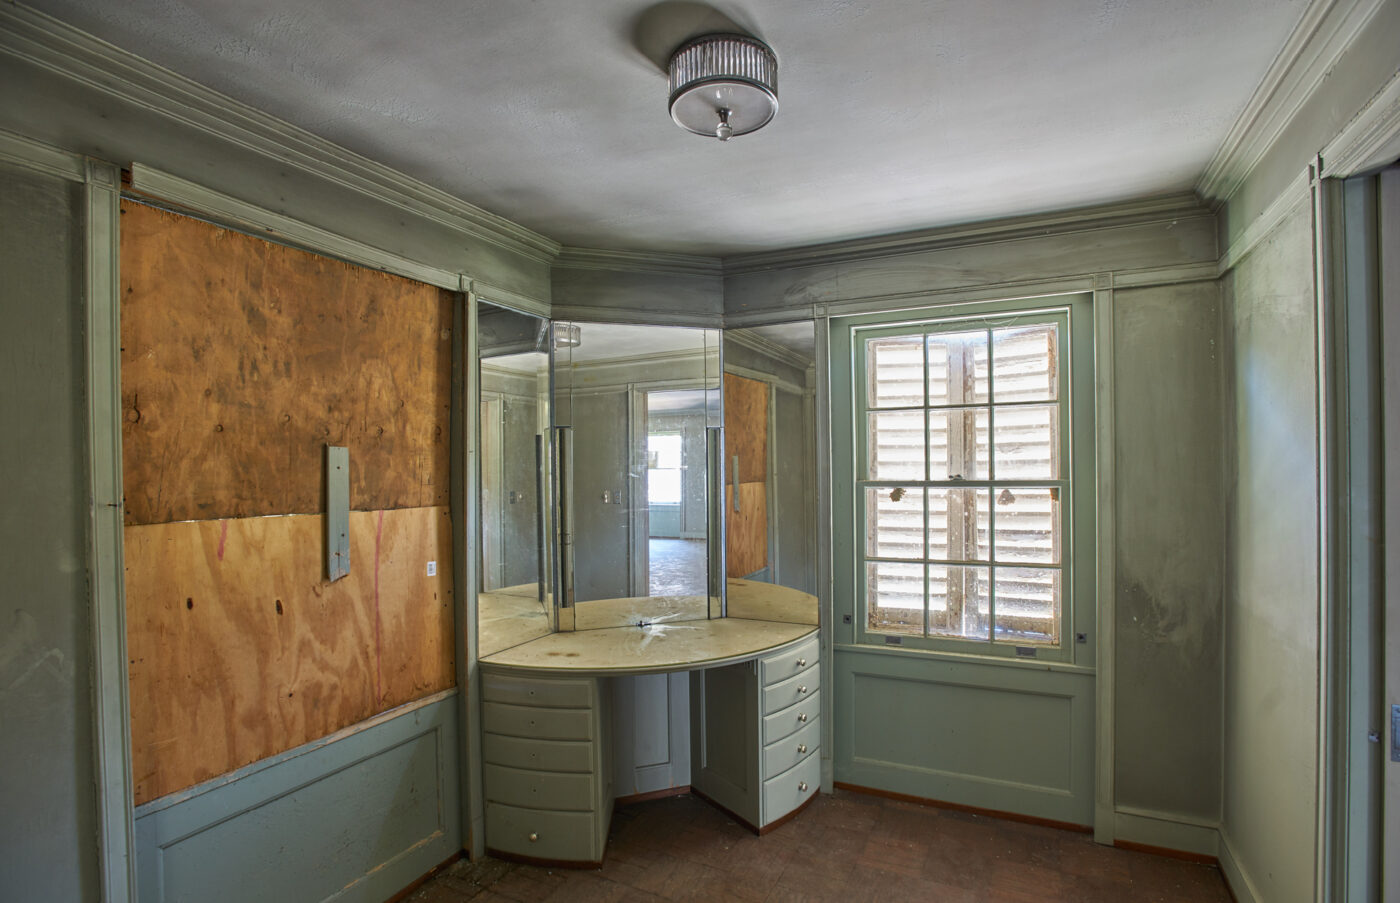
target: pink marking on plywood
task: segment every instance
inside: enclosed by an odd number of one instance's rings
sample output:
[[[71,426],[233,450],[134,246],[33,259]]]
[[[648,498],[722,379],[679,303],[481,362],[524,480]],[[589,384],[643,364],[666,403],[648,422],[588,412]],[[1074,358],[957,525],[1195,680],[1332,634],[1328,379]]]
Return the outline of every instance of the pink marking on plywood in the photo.
[[[225,549],[228,532],[228,520],[220,520],[221,529],[220,536],[217,548],[217,559],[221,562],[224,558]]]
[[[376,692],[376,703],[381,705],[383,701],[382,684],[381,639],[379,573],[382,530],[384,511],[380,510],[378,514],[375,545],[374,582],[375,621]]]

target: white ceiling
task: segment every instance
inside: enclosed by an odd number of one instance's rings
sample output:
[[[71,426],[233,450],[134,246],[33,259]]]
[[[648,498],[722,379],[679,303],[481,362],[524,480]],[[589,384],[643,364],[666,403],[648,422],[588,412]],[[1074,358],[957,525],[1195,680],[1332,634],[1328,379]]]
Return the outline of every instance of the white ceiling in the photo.
[[[636,0],[410,0],[31,0],[33,5],[114,44],[569,245],[612,249],[729,254],[1076,207],[1191,189],[1303,12],[1304,0],[741,0],[719,12],[697,3]],[[772,44],[779,57],[780,113],[768,128],[725,144],[685,133],[668,119],[661,49],[727,18]]]

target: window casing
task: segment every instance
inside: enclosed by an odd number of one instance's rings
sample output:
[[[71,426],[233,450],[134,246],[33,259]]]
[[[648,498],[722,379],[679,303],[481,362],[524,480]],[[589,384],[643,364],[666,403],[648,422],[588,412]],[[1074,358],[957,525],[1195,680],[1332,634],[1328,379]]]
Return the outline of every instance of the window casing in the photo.
[[[1075,408],[1086,386],[1073,387],[1071,306],[1009,312],[1006,303],[995,313],[848,326],[852,367],[849,388],[851,493],[848,499],[852,533],[848,576],[853,593],[854,641],[996,655],[1073,660],[1071,642],[1085,619],[1075,620],[1075,514],[1092,524],[1092,466],[1075,476],[1074,434],[1093,434],[1087,401]],[[1080,587],[1092,623],[1092,582]]]

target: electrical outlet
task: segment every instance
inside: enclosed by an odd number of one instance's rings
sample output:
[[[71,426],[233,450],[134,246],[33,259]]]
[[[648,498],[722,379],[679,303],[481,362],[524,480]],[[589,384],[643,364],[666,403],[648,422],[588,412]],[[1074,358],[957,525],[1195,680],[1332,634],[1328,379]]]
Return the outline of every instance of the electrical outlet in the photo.
[[[437,572],[437,565],[436,561],[428,561],[426,567],[426,576],[431,577],[436,576]]]

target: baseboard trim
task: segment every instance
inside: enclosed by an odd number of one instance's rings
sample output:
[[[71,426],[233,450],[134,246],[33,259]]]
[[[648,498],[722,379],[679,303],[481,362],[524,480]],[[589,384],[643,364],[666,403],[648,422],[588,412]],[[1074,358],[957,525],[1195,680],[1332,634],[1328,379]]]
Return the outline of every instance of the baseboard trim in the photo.
[[[1219,864],[1227,885],[1237,903],[1261,903],[1262,898],[1235,855],[1228,835],[1222,827],[1220,833]]]
[[[615,806],[624,806],[654,800],[684,795],[692,793],[691,785],[682,785],[680,786],[623,796],[615,798],[614,802]]]
[[[400,903],[407,898],[423,885],[465,856],[465,850],[458,850],[453,854],[388,899],[385,903]]]
[[[551,868],[581,870],[596,870],[602,867],[604,860],[592,861],[579,861],[550,859],[528,856],[504,851],[493,848],[487,847],[486,852],[490,857],[505,861],[513,862],[545,868]]]
[[[1006,820],[1071,831],[1078,833],[1092,833],[1093,829],[1092,825],[1084,825],[1006,811],[983,808],[858,785],[837,781],[832,785],[840,789],[900,801]]]
[[[1139,852],[1206,865],[1218,866],[1218,859],[1214,856],[1130,841],[1115,839],[1112,845],[1116,848],[1135,852]]]
[[[1219,829],[1217,823],[1198,820],[1176,813],[1119,806],[1113,813],[1114,838],[1133,846],[1124,848],[1145,849],[1179,858],[1211,863],[1217,862],[1219,848]]]

